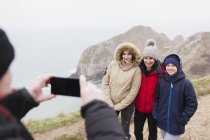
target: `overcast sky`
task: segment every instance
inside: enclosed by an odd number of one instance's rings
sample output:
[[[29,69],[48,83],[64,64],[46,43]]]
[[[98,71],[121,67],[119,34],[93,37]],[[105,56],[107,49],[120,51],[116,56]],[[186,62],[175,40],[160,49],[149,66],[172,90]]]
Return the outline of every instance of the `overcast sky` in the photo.
[[[204,31],[209,32],[210,30],[210,10],[209,6],[210,4],[209,0],[0,0],[0,26],[7,30],[51,30],[55,29],[59,30],[64,29],[68,30],[91,29],[104,29],[107,31],[116,30],[116,35],[138,25],[149,26],[158,32],[162,32],[172,38],[177,34],[181,34],[187,37],[195,33]]]

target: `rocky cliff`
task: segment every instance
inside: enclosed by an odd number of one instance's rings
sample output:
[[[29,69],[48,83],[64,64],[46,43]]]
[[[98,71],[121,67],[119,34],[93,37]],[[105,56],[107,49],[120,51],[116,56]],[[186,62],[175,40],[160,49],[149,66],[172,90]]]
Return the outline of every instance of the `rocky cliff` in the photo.
[[[165,34],[154,31],[152,28],[148,27],[140,26],[136,26],[124,33],[116,36],[110,39],[100,43],[89,47],[83,52],[81,56],[78,64],[76,73],[72,76],[76,76],[82,74],[86,75],[89,80],[97,80],[101,79],[108,65],[113,59],[113,54],[115,49],[118,44],[127,41],[131,42],[137,45],[138,48],[142,51],[145,46],[145,41],[150,38],[156,39],[159,52],[159,57],[161,61],[168,54],[172,53],[176,53],[182,57],[183,63],[183,67],[188,75],[191,75],[188,77],[200,77],[205,76],[210,74],[209,70],[210,66],[209,62],[210,60],[210,33],[198,33],[184,40],[184,39],[181,35],[177,36],[174,40],[170,40]]]
[[[174,48],[176,49],[175,53],[179,54],[182,59],[183,67],[189,77],[193,79],[198,78],[204,77],[205,76],[210,75],[210,32],[201,32],[203,33],[198,33],[194,35],[191,36]]]

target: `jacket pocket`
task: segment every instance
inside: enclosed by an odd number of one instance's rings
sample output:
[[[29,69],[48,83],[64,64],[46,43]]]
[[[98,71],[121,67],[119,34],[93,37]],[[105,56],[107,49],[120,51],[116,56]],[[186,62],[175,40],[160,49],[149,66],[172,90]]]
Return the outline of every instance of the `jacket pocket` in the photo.
[[[180,132],[183,133],[184,131],[185,126],[183,122],[182,123],[182,118],[181,114],[179,114],[179,118],[180,128]]]

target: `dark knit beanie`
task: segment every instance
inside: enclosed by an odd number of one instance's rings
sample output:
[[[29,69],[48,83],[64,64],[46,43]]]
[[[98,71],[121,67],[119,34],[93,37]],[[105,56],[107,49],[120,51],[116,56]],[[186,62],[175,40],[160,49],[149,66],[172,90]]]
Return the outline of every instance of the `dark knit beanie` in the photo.
[[[14,58],[14,49],[7,36],[5,32],[1,29],[0,30],[0,80],[2,77],[8,69],[11,63]]]
[[[180,60],[178,56],[174,54],[170,55],[169,56],[165,58],[164,62],[164,66],[166,69],[166,66],[170,63],[171,63],[176,66],[178,70],[180,69],[181,65],[180,64]]]

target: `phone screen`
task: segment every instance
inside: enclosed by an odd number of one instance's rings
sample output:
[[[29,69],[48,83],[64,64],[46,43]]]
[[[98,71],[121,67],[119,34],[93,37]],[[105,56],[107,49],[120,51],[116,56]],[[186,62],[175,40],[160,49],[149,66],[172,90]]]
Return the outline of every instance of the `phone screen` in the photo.
[[[72,96],[76,97],[80,97],[80,90],[79,79],[65,78],[57,77],[53,77],[50,79],[51,89],[51,93],[57,95]]]

